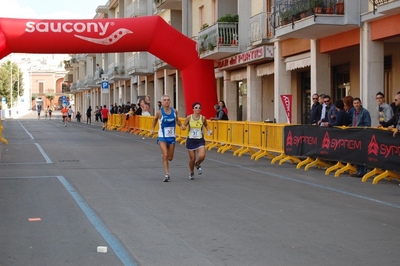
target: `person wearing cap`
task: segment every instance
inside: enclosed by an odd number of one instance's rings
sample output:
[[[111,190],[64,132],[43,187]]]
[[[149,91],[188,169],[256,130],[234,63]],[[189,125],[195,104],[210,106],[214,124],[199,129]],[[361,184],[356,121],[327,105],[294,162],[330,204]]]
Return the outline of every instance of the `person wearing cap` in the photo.
[[[204,161],[206,153],[205,145],[204,132],[204,127],[207,131],[207,133],[209,136],[212,132],[208,126],[206,118],[200,114],[202,108],[200,102],[196,102],[192,104],[193,114],[187,116],[183,124],[182,128],[184,131],[188,125],[188,135],[186,141],[186,147],[188,151],[189,157],[189,169],[190,171],[189,176],[189,180],[194,180],[194,167],[196,167],[198,174],[201,175],[202,173],[201,163]],[[197,154],[197,162],[196,159],[196,152]]]

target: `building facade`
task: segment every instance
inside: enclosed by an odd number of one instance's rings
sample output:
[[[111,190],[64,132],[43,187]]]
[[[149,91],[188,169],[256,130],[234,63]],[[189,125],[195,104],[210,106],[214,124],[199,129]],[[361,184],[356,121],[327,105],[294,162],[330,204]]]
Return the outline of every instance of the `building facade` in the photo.
[[[396,74],[400,60],[400,27],[400,0],[394,0],[179,0],[114,0],[96,8],[96,18],[115,18],[159,15],[174,28],[196,41],[199,57],[215,61],[215,78],[218,98],[226,102],[231,120],[261,121],[274,119],[281,124],[287,122],[287,115],[280,95],[292,95],[292,124],[308,123],[312,93],[331,95],[333,100],[349,95],[361,98],[364,107],[370,110],[374,126],[378,123],[375,96],[381,90],[389,103],[400,86],[400,75]],[[137,101],[139,96],[149,95],[154,107],[162,94],[172,95],[173,106],[180,110],[180,116],[186,116],[180,72],[148,52],[133,51],[128,53],[71,55],[71,63],[68,70],[72,78],[70,88],[75,97],[75,106],[84,111],[89,106],[119,104]],[[97,63],[103,68],[110,85],[108,93],[102,93],[101,84],[102,79],[97,70]]]

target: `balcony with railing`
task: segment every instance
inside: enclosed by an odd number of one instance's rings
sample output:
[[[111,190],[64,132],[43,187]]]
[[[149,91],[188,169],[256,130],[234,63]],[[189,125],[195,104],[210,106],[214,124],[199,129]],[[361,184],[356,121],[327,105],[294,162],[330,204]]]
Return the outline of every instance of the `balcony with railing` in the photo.
[[[147,52],[135,52],[127,58],[127,70],[129,75],[150,75],[154,73],[153,65],[149,63],[149,61],[152,56]]]
[[[173,69],[175,68],[168,63],[161,59],[157,57],[156,56],[153,64],[154,68],[154,71],[156,71],[160,69]]]
[[[96,79],[91,75],[87,75],[84,80],[84,85],[88,88],[96,88],[100,87],[100,84],[98,83],[96,83]]]
[[[154,0],[154,3],[157,9],[165,9],[178,10],[182,10],[182,0]]]
[[[134,0],[127,8],[125,12],[125,17],[131,17],[146,16],[147,14],[147,1],[145,0]]]
[[[238,22],[217,22],[199,32],[197,43],[197,47],[198,53],[200,58],[205,59],[209,59],[218,60],[223,58],[228,57],[239,52],[238,41]]]
[[[296,38],[318,39],[348,31],[359,27],[360,23],[360,16],[359,12],[358,1],[350,0],[283,0],[276,1],[276,5],[272,7],[271,22],[271,26],[274,31],[274,36],[279,39]]]
[[[383,16],[389,16],[393,15],[398,14],[400,13],[400,0],[369,0],[371,4],[369,6],[369,12],[365,14],[362,14],[362,22],[375,19],[378,17]]]
[[[73,80],[73,74],[71,73],[67,73],[64,77],[64,82],[69,83],[71,83]]]
[[[119,65],[114,63],[112,63],[108,65],[108,68],[107,73],[109,81],[128,80],[130,79],[125,70],[125,66],[122,64]],[[111,81],[110,83],[112,83]]]
[[[77,83],[75,82],[76,83],[71,83],[70,86],[69,91],[72,92],[72,93],[77,91]]]
[[[258,45],[262,43],[269,41],[267,40],[273,37],[273,32],[270,23],[271,17],[271,13],[269,12],[263,12],[258,14],[251,17],[250,20],[250,41],[251,45]]]
[[[88,54],[86,53],[82,53],[84,54],[76,54],[76,58],[78,62],[81,61],[85,61],[87,60],[87,56]]]

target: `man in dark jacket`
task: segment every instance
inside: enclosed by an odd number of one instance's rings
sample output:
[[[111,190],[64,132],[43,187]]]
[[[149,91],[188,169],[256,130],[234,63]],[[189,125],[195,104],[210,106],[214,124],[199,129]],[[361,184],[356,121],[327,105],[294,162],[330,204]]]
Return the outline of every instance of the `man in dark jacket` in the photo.
[[[226,114],[222,109],[219,104],[216,104],[214,107],[214,108],[216,112],[216,117],[210,119],[213,120],[228,120],[228,118]]]
[[[309,125],[317,124],[321,117],[322,106],[319,102],[319,98],[318,94],[314,94],[313,93],[312,98],[313,103],[311,109]]]
[[[398,133],[400,129],[400,93],[398,93],[395,97],[394,101],[396,109],[396,110],[393,117],[388,121],[386,122],[382,121],[378,127],[388,127],[389,130],[394,129],[393,137],[394,135],[395,137]]]

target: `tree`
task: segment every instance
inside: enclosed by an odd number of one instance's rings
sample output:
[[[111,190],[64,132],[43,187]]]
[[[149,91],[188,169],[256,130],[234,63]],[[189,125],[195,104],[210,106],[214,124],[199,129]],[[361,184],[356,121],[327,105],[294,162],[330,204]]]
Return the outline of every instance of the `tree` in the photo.
[[[7,61],[0,66],[0,98],[5,97],[7,102],[8,108],[11,108],[11,102],[15,102],[18,98],[18,92],[20,97],[24,94],[23,79],[23,75],[17,64],[10,61]],[[11,96],[10,94],[11,91]],[[12,95],[12,100],[11,98]]]
[[[50,101],[50,106],[52,106],[52,100],[54,100],[55,96],[54,94],[49,93],[44,96]]]

